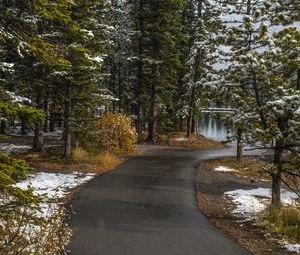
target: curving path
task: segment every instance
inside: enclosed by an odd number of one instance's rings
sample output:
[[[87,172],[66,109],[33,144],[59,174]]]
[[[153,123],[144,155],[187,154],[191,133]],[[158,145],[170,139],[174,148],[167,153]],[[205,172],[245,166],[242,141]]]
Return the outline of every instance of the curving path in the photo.
[[[231,149],[212,151],[197,151],[177,150],[165,148],[153,147],[153,151],[149,154],[132,158],[118,167],[116,171],[97,177],[86,185],[73,199],[70,204],[76,212],[71,219],[71,226],[73,230],[73,236],[69,249],[72,255],[246,255],[251,254],[241,247],[234,241],[214,227],[199,211],[195,203],[194,188],[194,179],[195,169],[202,160],[233,154]]]

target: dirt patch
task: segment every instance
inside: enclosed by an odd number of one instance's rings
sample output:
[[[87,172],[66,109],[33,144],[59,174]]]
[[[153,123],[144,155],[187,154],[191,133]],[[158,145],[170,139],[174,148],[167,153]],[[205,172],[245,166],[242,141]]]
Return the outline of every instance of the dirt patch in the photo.
[[[265,233],[261,228],[257,227],[252,222],[244,222],[240,219],[233,216],[231,212],[234,206],[230,199],[224,196],[224,192],[242,188],[245,189],[253,189],[261,187],[269,188],[269,183],[258,181],[254,183],[248,178],[239,177],[233,174],[228,174],[213,172],[209,166],[209,161],[201,165],[197,173],[196,184],[196,192],[198,206],[202,213],[207,216],[212,223],[229,235],[254,254],[259,255],[263,255],[267,254],[274,255],[286,255],[291,254],[283,249],[276,240]]]

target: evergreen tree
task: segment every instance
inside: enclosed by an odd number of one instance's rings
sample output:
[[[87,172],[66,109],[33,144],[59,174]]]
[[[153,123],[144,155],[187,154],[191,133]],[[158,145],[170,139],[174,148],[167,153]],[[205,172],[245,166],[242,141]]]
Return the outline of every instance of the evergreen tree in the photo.
[[[185,89],[185,93],[183,99],[181,113],[183,115],[187,118],[187,137],[196,132],[196,119],[200,116],[196,109],[199,109],[207,103],[202,97],[203,88],[206,82],[212,79],[212,74],[215,73],[213,65],[217,61],[218,45],[217,35],[221,27],[221,21],[219,18],[221,9],[219,7],[217,2],[198,0],[193,2],[194,18],[192,24],[192,31],[190,45],[190,50],[187,56],[187,68],[186,73],[183,79]]]
[[[226,39],[230,50],[227,56],[230,64],[225,72],[225,82],[227,90],[233,99],[232,105],[236,108],[236,114],[232,117],[239,137],[243,131],[245,140],[252,145],[267,149],[272,149],[274,153],[273,168],[269,169],[273,180],[272,191],[272,204],[276,207],[280,206],[281,176],[283,169],[283,152],[298,146],[299,128],[297,110],[299,106],[299,94],[296,90],[295,82],[291,78],[291,73],[297,73],[298,68],[297,59],[297,54],[292,47],[299,47],[297,41],[292,39],[298,36],[294,28],[285,29],[279,33],[270,33],[270,27],[276,28],[280,19],[283,24],[291,23],[294,16],[289,16],[289,21],[284,8],[280,8],[280,13],[278,7],[282,6],[280,2],[276,5],[267,1],[252,2],[248,0],[246,4],[238,1],[229,7],[230,13],[239,14],[239,19],[234,22],[230,21]],[[287,60],[283,54],[290,54],[291,59]],[[285,41],[289,39],[289,46]]]

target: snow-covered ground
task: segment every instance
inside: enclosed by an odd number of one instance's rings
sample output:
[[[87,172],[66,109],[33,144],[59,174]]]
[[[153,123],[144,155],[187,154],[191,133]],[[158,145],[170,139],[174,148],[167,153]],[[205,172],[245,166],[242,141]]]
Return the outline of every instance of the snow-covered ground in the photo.
[[[225,195],[230,197],[236,206],[232,213],[237,216],[241,217],[246,220],[250,220],[254,218],[257,214],[261,212],[267,208],[271,201],[271,190],[268,188],[259,188],[255,189],[247,190],[241,189],[230,191],[225,193]],[[297,194],[282,189],[282,196],[281,194],[282,203],[286,205],[290,205],[295,206],[296,204],[296,200],[299,198]],[[300,253],[300,244],[285,244],[284,246],[288,251],[296,253]]]
[[[246,219],[252,219],[257,213],[261,212],[266,209],[266,207],[270,204],[271,194],[271,190],[268,188],[259,188],[255,189],[247,190],[242,189],[226,192],[225,195],[231,197],[236,206],[232,213],[238,216],[241,216]],[[296,205],[296,199],[298,199],[298,195],[292,192],[287,191],[282,189],[282,203],[288,205]]]
[[[32,149],[32,147],[30,146],[22,145],[18,145],[6,143],[1,143],[0,146],[0,151],[4,152],[8,154],[17,154],[24,153]]]
[[[224,166],[217,166],[219,167],[215,167],[214,170],[214,171],[221,172],[236,172],[237,170]]]
[[[284,245],[284,246],[288,252],[296,253],[299,254],[300,252],[300,244],[288,244]]]
[[[54,201],[51,203],[44,202],[41,206],[42,212],[42,216],[46,216],[51,213],[52,210],[56,210],[59,206],[59,200],[63,198],[69,194],[70,190],[92,179],[96,175],[92,174],[84,174],[75,172],[71,173],[61,174],[63,173],[52,173],[40,172],[30,176],[27,180],[22,181],[14,185],[22,189],[32,188],[35,195],[45,195],[45,201],[50,199]]]

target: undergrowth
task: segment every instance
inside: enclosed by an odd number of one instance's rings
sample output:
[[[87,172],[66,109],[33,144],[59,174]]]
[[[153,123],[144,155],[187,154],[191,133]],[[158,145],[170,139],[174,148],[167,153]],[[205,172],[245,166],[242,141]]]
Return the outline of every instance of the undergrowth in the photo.
[[[255,176],[260,177],[269,178],[268,174],[263,172],[263,169],[266,164],[266,162],[258,159],[258,158],[249,157],[245,157],[242,161],[238,161],[237,162],[235,158],[227,157],[229,158],[224,158],[207,162],[209,170],[210,169],[214,169],[215,167],[222,166],[237,170],[239,175],[246,176]],[[236,174],[235,172],[232,174]]]
[[[300,210],[296,208],[288,207],[283,207],[279,209],[269,208],[262,214],[261,218],[265,227],[270,231],[274,232],[280,236],[287,241],[299,243],[300,241]]]
[[[111,152],[100,150],[101,151],[94,149],[92,146],[88,149],[84,149],[80,147],[76,148],[72,151],[72,160],[76,163],[84,163],[97,165],[98,167],[105,168],[113,168],[117,166],[120,162],[120,161],[119,157],[115,154]]]

